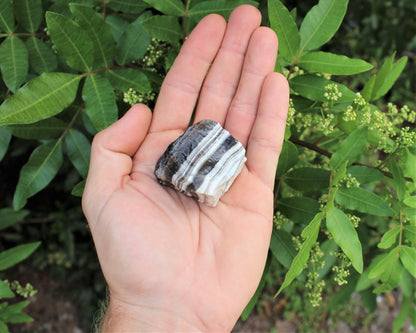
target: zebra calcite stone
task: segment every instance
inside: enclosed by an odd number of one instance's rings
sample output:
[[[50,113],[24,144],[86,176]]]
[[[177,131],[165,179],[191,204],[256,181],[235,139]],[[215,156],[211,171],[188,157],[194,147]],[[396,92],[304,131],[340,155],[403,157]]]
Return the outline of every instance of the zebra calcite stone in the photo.
[[[202,120],[189,127],[179,138],[170,144],[164,153],[157,162],[154,173],[159,182],[163,185],[171,186],[178,191],[199,201],[210,206],[215,207],[222,196],[230,187],[235,179],[241,171],[246,160],[245,154],[245,150],[241,143],[237,140],[226,130],[218,123],[212,120]]]

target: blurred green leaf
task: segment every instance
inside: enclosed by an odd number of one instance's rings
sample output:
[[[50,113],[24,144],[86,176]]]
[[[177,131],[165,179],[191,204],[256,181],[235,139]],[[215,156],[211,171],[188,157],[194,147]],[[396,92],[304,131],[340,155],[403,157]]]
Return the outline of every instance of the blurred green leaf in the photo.
[[[24,125],[10,125],[6,127],[9,132],[13,134],[13,136],[25,139],[35,139],[39,140],[46,139],[51,139],[59,137],[66,130],[67,124],[63,121],[55,117],[51,117],[32,124]]]
[[[19,245],[10,249],[4,251],[0,253],[0,271],[8,268],[22,261],[28,257],[40,246],[41,242],[34,242],[27,244]]]
[[[204,17],[209,14],[216,13],[223,16],[226,19],[228,19],[231,12],[238,6],[244,4],[248,4],[252,5],[256,7],[258,6],[258,2],[250,0],[209,0],[207,1],[203,1],[192,6],[188,12],[188,17],[195,21],[199,21]]]
[[[356,94],[345,86],[339,83],[334,82],[323,77],[310,74],[304,74],[306,75],[301,75],[291,78],[289,82],[292,89],[296,92],[302,96],[315,101],[319,101],[323,102],[327,101],[326,97],[324,96],[325,92],[325,87],[331,84],[336,84],[338,88],[342,95],[337,101],[339,103],[352,101],[356,98]]]
[[[291,62],[295,61],[299,50],[300,44],[300,36],[295,20],[280,0],[268,0],[268,11],[270,26],[276,33],[279,39],[279,53],[282,57]]]
[[[5,298],[11,298],[15,296],[14,294],[7,284],[1,280],[0,281],[0,299]],[[2,332],[1,329],[1,325],[0,328],[0,332]]]
[[[56,56],[53,52],[50,46],[39,39],[33,36],[28,38],[25,42],[29,55],[29,64],[37,74],[41,74],[44,72],[52,72],[56,70],[58,65]]]
[[[10,36],[5,39],[0,46],[0,66],[2,74],[3,80],[8,88],[15,93],[25,80],[28,72],[28,68],[29,64],[28,59],[28,51],[24,43],[19,37],[15,36]]]
[[[9,131],[3,126],[0,126],[0,163],[1,161],[7,152],[11,139],[11,135]]]
[[[91,145],[89,141],[85,136],[85,135],[75,129],[71,129],[65,137],[65,142],[68,156],[74,166],[83,178],[86,178],[88,171],[89,166]]]
[[[115,93],[108,79],[97,74],[92,74],[87,77],[82,92],[82,97],[85,103],[85,110],[94,126],[98,131],[102,130],[116,121],[118,117],[118,111],[115,99]]]
[[[378,261],[376,265],[375,265],[369,269],[369,273],[368,278],[373,279],[380,276],[386,272],[388,272],[394,264],[399,258],[399,247],[395,247],[386,255],[382,257],[382,259]]]
[[[150,6],[142,0],[109,0],[107,3],[108,7],[116,11],[118,11],[131,14],[136,14],[140,13],[144,10]]]
[[[14,0],[13,3],[17,20],[20,25],[28,32],[33,33],[38,30],[42,20],[43,13],[41,0]]]
[[[126,29],[129,24],[129,22],[124,20],[120,17],[115,15],[111,15],[107,17],[106,18],[106,22],[109,26],[113,35],[114,40],[118,43],[119,40],[123,33]]]
[[[145,93],[151,90],[150,84],[149,80],[145,74],[141,71],[137,69],[129,68],[123,68],[119,69],[110,69],[105,72],[105,76],[110,82],[114,89],[125,92],[129,90],[130,88],[139,92]]]
[[[315,243],[317,239],[320,228],[320,225],[323,218],[323,213],[319,212],[304,230],[308,229],[303,235],[307,236],[301,247],[293,260],[291,265],[286,275],[283,283],[274,297],[277,297],[283,289],[290,285],[291,282],[303,271],[304,267],[308,260],[310,255],[311,248]]]
[[[348,135],[348,137],[342,142],[340,146],[332,156],[329,165],[332,171],[333,170],[337,169],[341,164],[347,161],[351,164],[361,155],[363,151],[366,146],[368,134],[368,127],[360,127]]]
[[[151,41],[151,38],[148,32],[142,27],[141,22],[149,16],[142,15],[128,26],[123,33],[118,42],[116,48],[115,59],[119,65],[123,65],[131,61],[139,59],[145,54],[149,45]]]
[[[379,244],[378,245],[379,248],[386,249],[390,248],[396,241],[398,235],[401,231],[401,227],[400,226],[396,226],[396,227],[386,232],[383,236]]]
[[[284,181],[291,187],[296,190],[307,192],[314,192],[322,190],[328,188],[329,184],[330,175],[330,171],[321,168],[301,167],[293,170],[286,174]]]
[[[306,15],[300,27],[301,44],[300,45],[301,51],[313,50],[318,48],[330,40],[339,28],[347,10],[348,0],[320,0],[318,4],[313,7]]]
[[[179,43],[180,39],[184,37],[184,33],[182,28],[179,23],[178,18],[174,16],[160,15],[155,15],[148,18],[142,22],[142,25],[152,37],[164,41],[169,41],[173,43]]]
[[[350,259],[353,266],[357,272],[362,273],[363,269],[363,260],[361,243],[358,237],[358,235],[352,223],[348,217],[339,209],[333,206],[328,209],[326,219],[326,224],[328,229],[334,238],[335,242],[337,243],[348,258]]]
[[[284,267],[288,269],[297,253],[292,240],[292,235],[285,231],[280,229],[278,230],[274,228],[272,233],[270,245],[270,249],[273,255]]]
[[[60,112],[72,103],[75,97],[81,76],[64,73],[45,73],[28,82],[12,96],[7,99],[0,107],[0,125],[11,124],[27,124],[36,122],[43,119],[48,118]]]
[[[77,183],[74,187],[71,192],[71,195],[78,197],[82,197],[86,181],[87,180],[82,180],[81,182]]]
[[[63,160],[62,151],[62,145],[61,140],[54,140],[42,144],[33,151],[27,163],[22,167],[13,200],[13,208],[17,210],[21,209],[26,203],[28,198],[45,188],[53,179],[60,168]]]
[[[410,305],[412,305],[411,299],[407,297],[403,297],[399,313],[397,314],[393,322],[392,329],[392,333],[396,333],[403,332],[403,328],[405,324],[407,318],[409,314],[411,308],[414,308]]]
[[[393,175],[393,182],[397,195],[398,198],[401,202],[404,198],[406,193],[406,182],[404,176],[404,174],[402,170],[393,157],[390,161],[391,171]]]
[[[158,0],[142,0],[154,8],[163,13],[168,15],[181,16],[185,16],[185,7],[183,3],[179,0],[166,0],[162,1]]]
[[[14,28],[14,18],[13,11],[10,0],[0,0],[0,28],[2,32],[11,33],[13,32]]]
[[[356,165],[352,165],[354,166],[350,166],[347,170],[347,173],[351,174],[351,176],[355,177],[360,184],[366,184],[382,180],[384,176],[379,170],[365,166]]]
[[[355,59],[349,58],[345,56],[326,52],[311,52],[301,56],[298,60],[297,63],[300,67],[311,72],[315,72],[326,73],[336,75],[350,75],[359,73],[364,72],[369,70],[374,67],[363,60],[359,59]]]
[[[405,238],[411,242],[416,245],[416,226],[410,225],[405,225],[403,230]]]
[[[335,199],[337,203],[344,207],[348,209],[355,210],[360,212],[374,215],[379,216],[394,216],[395,212],[390,207],[384,200],[374,193],[364,189],[360,188],[339,188],[335,195]]]
[[[70,19],[63,15],[51,12],[46,12],[46,20],[48,28],[48,31],[55,46],[59,53],[64,59],[70,68],[83,72],[87,72],[91,71],[94,58],[94,45],[92,41],[89,37],[86,31]]]
[[[283,144],[281,152],[279,158],[279,160],[276,173],[276,179],[278,179],[288,171],[291,167],[295,165],[296,161],[298,160],[298,156],[299,154],[296,145],[289,141],[285,141]]]
[[[404,154],[404,167],[405,165],[404,174],[407,177],[411,177],[416,184],[416,155],[413,155],[408,148],[406,148]]]
[[[3,318],[6,318],[6,321],[13,324],[20,323],[30,322],[34,319],[21,311],[23,309],[31,302],[29,301],[22,301],[17,303],[7,306],[5,310],[3,310],[1,314]]]
[[[292,221],[298,224],[305,224],[310,222],[313,218],[319,211],[320,205],[318,201],[307,197],[290,197],[286,198],[280,198],[278,202],[278,207],[279,211]]]
[[[400,258],[403,265],[411,275],[415,278],[416,278],[416,250],[414,247],[410,247],[406,245],[402,245],[401,249],[400,250]]]
[[[410,207],[415,208],[416,208],[416,196],[410,196],[403,200],[403,203]]]
[[[92,68],[109,67],[112,63],[115,51],[115,42],[110,28],[106,23],[101,15],[91,8],[81,5],[72,3],[70,5],[70,9],[75,18],[76,21],[84,32],[89,36],[93,46],[94,62]]]
[[[12,225],[13,225],[22,220],[29,214],[29,210],[25,210],[15,211],[14,209],[10,208],[2,208],[4,209],[0,209],[0,230],[4,229]]]

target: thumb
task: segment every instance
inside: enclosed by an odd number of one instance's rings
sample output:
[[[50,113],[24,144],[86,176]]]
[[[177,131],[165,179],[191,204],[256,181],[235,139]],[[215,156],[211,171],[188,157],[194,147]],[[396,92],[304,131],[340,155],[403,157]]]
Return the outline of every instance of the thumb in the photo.
[[[148,107],[142,104],[136,104],[119,120],[97,134],[92,142],[90,164],[89,170],[82,200],[83,210],[90,224],[95,221],[106,202],[113,192],[120,188],[125,180],[130,174],[132,167],[132,157],[137,151],[147,134],[151,120],[151,112]]]

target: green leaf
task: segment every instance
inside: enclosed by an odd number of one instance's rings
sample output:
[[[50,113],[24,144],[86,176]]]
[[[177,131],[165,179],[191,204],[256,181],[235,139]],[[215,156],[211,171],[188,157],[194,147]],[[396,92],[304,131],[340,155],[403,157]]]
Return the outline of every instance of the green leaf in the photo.
[[[399,252],[398,247],[394,247],[387,255],[383,255],[382,259],[378,261],[376,265],[375,265],[369,269],[369,274],[368,276],[371,280],[380,276],[393,265],[395,261],[398,261],[399,257]]]
[[[0,106],[0,125],[11,124],[27,124],[36,122],[43,119],[48,118],[60,112],[72,103],[75,97],[81,76],[64,73],[45,73],[40,76],[33,79],[26,84]]]
[[[27,244],[19,245],[10,249],[4,251],[0,253],[0,271],[8,268],[22,261],[31,255],[39,246],[42,242],[34,242]]]
[[[326,52],[310,52],[300,57],[297,62],[297,65],[302,68],[311,72],[315,72],[326,73],[336,75],[350,75],[359,73],[364,72],[369,70],[374,67],[370,64],[360,59],[354,59],[341,55],[334,54]]]
[[[405,150],[404,156],[405,158],[404,166],[405,164],[404,175],[407,177],[411,177],[416,184],[416,155],[413,155],[407,147]]]
[[[142,0],[154,8],[163,13],[168,15],[181,16],[185,16],[185,7],[183,3],[179,0],[166,0],[162,1],[158,0]]]
[[[347,161],[351,164],[361,155],[363,151],[366,146],[368,134],[368,127],[360,127],[348,135],[348,137],[342,142],[340,146],[337,150],[332,156],[329,163],[331,170],[336,170],[339,166]]]
[[[142,27],[141,22],[149,16],[142,15],[128,26],[120,38],[117,44],[116,48],[115,59],[119,65],[123,65],[134,60],[140,59],[146,52],[149,45],[151,41],[151,38],[147,31]]]
[[[308,236],[302,244],[302,245],[295,257],[286,275],[283,283],[274,297],[277,297],[283,289],[290,285],[291,282],[303,271],[304,267],[308,260],[310,255],[311,248],[315,243],[317,239],[320,228],[321,221],[323,218],[323,212],[319,212],[305,229],[308,229]]]
[[[36,73],[41,74],[44,72],[52,72],[56,70],[58,65],[56,56],[53,52],[50,46],[39,39],[33,36],[24,41],[26,46],[29,54],[29,63],[30,65]]]
[[[324,95],[326,86],[334,83],[338,86],[338,90],[343,94],[337,101],[337,103],[349,102],[354,100],[356,98],[356,94],[345,86],[339,83],[334,82],[323,77],[310,74],[304,74],[306,75],[301,75],[291,78],[289,82],[292,89],[296,92],[302,96],[312,100],[317,101],[323,102],[328,101]]]
[[[7,33],[13,33],[14,27],[14,18],[13,11],[10,0],[0,0],[0,30]]]
[[[365,166],[353,165],[354,166],[351,166],[347,169],[347,173],[351,174],[351,176],[355,177],[360,184],[366,184],[382,180],[384,176],[379,170]]]
[[[43,189],[52,181],[62,164],[63,159],[62,152],[62,145],[61,140],[57,140],[45,143],[35,149],[32,153],[27,163],[22,167],[13,200],[13,206],[15,210],[21,209],[26,204],[27,199]]]
[[[410,207],[415,208],[416,208],[416,196],[410,196],[403,200],[403,203]]]
[[[9,131],[3,126],[1,126],[0,129],[0,162],[4,157],[7,152],[11,139],[11,135]]]
[[[0,230],[4,229],[12,225],[13,225],[22,220],[29,214],[29,210],[24,210],[16,211],[11,208],[2,208],[4,209],[0,209]]]
[[[282,149],[279,158],[279,160],[276,173],[276,179],[278,179],[283,175],[293,166],[294,166],[298,158],[299,153],[297,148],[296,145],[289,141],[284,141]]]
[[[72,128],[65,137],[65,142],[68,156],[70,160],[81,176],[85,178],[87,175],[89,166],[91,145],[88,139],[80,132]]]
[[[93,74],[88,76],[84,85],[82,93],[82,97],[85,103],[85,109],[95,128],[99,131],[107,127],[116,121],[118,117],[118,112],[115,100],[115,93],[108,79],[97,74]]]
[[[106,23],[101,15],[91,8],[81,5],[72,3],[70,5],[70,9],[75,18],[76,21],[83,30],[90,38],[93,46],[94,64],[93,68],[108,67],[112,64],[115,51],[115,42],[110,28]]]
[[[396,227],[386,232],[383,236],[379,244],[378,245],[379,248],[386,249],[390,248],[396,241],[397,237],[401,230],[401,228],[400,226],[396,226]]]
[[[128,68],[121,68],[123,69],[107,70],[105,73],[106,78],[109,80],[114,89],[121,91],[128,91],[130,88],[139,92],[145,93],[151,90],[150,84],[149,80],[145,74],[138,69]]]
[[[248,0],[209,0],[198,3],[190,8],[188,12],[188,17],[195,21],[200,21],[204,17],[209,14],[215,13],[221,15],[228,20],[229,16],[233,9],[240,5],[245,4],[249,4],[257,7],[259,2]]]
[[[330,171],[323,169],[319,168],[301,167],[291,171],[285,176],[284,181],[291,187],[296,190],[307,192],[316,192],[328,188],[329,184],[330,175]]]
[[[33,33],[37,31],[41,23],[43,13],[41,0],[14,0],[13,3],[15,8],[16,18],[19,24],[28,32]]]
[[[131,14],[136,14],[140,13],[144,10],[149,7],[149,5],[140,0],[109,0],[107,4],[109,8],[113,9],[114,11],[118,11]]]
[[[331,185],[334,186],[338,184],[344,178],[346,174],[346,169],[349,162],[350,161],[346,160],[337,167],[334,171],[332,177],[332,181]]]
[[[25,139],[35,139],[40,140],[47,139],[51,139],[59,137],[67,128],[67,124],[63,121],[57,118],[52,117],[52,118],[45,119],[35,123],[27,125],[10,125],[6,127],[9,132],[13,134],[13,136]]]
[[[290,197],[288,198],[283,198],[279,199],[278,203],[278,207],[279,211],[292,221],[298,224],[305,224],[310,222],[313,218],[319,211],[320,205],[318,201],[307,197]]]
[[[28,52],[26,47],[19,37],[11,36],[6,38],[0,46],[0,66],[3,78],[3,80],[8,88],[13,92],[17,90],[25,80],[26,76],[28,72]]]
[[[400,252],[400,258],[403,265],[410,274],[415,278],[416,278],[416,250],[414,247],[410,247],[405,245],[402,245]]]
[[[292,236],[287,232],[283,230],[278,230],[274,228],[272,234],[270,244],[270,249],[273,255],[284,267],[288,269],[297,253],[292,240]]]
[[[158,15],[154,15],[143,21],[142,25],[152,37],[164,41],[169,41],[173,43],[179,43],[180,39],[183,38],[184,33],[179,23],[178,18],[174,16]]]
[[[0,281],[0,299],[5,298],[12,298],[15,296],[14,294],[7,284],[1,280]],[[1,328],[1,325],[0,327]],[[1,330],[0,331],[2,332]]]
[[[403,332],[402,328],[403,329],[407,318],[410,312],[411,306],[411,299],[407,297],[403,297],[400,310],[393,322],[392,329],[392,333],[398,333]]]
[[[0,332],[9,333],[10,333],[10,332],[7,326],[4,321],[0,319]]]
[[[346,12],[348,3],[348,0],[320,0],[318,4],[313,7],[306,15],[301,25],[300,30],[301,41],[300,44],[301,51],[313,50],[318,48],[330,40],[336,32],[340,26]]]
[[[404,234],[405,238],[414,244],[416,244],[416,226],[409,225],[405,225],[404,228]]]
[[[70,19],[63,15],[51,12],[46,12],[46,20],[48,28],[48,31],[55,46],[59,53],[64,59],[70,68],[83,72],[90,72],[94,58],[94,45],[87,33],[84,29],[82,29]]]
[[[130,23],[115,15],[111,15],[107,17],[106,18],[106,22],[109,26],[113,35],[114,40],[118,43],[119,40],[123,33],[126,29],[129,24]]]
[[[300,44],[300,36],[295,20],[280,0],[268,0],[268,14],[270,23],[270,27],[275,31],[278,37],[279,41],[279,54],[285,59],[292,63],[296,58],[299,50]]]
[[[2,311],[2,317],[6,318],[6,321],[13,324],[20,323],[29,322],[33,321],[33,318],[22,312],[20,311],[23,309],[31,302],[29,301],[22,301],[11,305],[7,306],[5,310]]]
[[[393,157],[390,162],[392,174],[393,174],[393,182],[397,195],[398,198],[401,202],[404,198],[406,193],[406,182],[404,176],[404,174],[402,170]]]
[[[348,209],[355,210],[360,212],[378,216],[394,216],[395,214],[394,210],[381,198],[374,193],[370,191],[360,188],[339,188],[335,196],[336,202],[342,206]]]
[[[81,182],[77,183],[74,187],[71,192],[71,195],[78,197],[82,197],[84,189],[86,182],[86,180],[82,180]]]
[[[362,273],[363,269],[363,263],[362,250],[361,243],[358,237],[358,235],[352,223],[348,217],[339,209],[333,206],[328,209],[326,219],[326,224],[329,231],[332,235],[334,237],[334,241],[338,244],[347,257],[350,259],[353,266],[357,272]]]
[[[369,279],[369,274],[379,263],[382,260],[388,255],[387,253],[383,253],[383,254],[378,255],[373,259],[368,268],[368,269],[363,272],[359,278],[357,284],[355,291],[359,291],[357,292],[363,291],[373,286],[376,281],[378,281],[378,277],[377,276],[370,278]]]

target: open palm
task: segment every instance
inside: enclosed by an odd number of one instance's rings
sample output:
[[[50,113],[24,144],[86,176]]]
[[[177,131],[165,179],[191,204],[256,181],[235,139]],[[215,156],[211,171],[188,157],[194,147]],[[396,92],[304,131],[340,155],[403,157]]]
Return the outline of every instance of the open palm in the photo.
[[[287,82],[280,74],[273,73],[277,50],[277,38],[269,28],[260,27],[261,14],[254,7],[243,5],[234,10],[227,24],[219,15],[209,15],[200,22],[186,41],[164,82],[153,115],[145,105],[136,105],[120,120],[96,136],[92,146],[91,164],[83,199],[83,208],[89,223],[102,269],[110,290],[110,306],[103,330],[114,331],[160,330],[183,331],[229,331],[254,292],[262,274],[268,249],[272,225],[274,175],[283,138],[288,100]],[[184,132],[189,122],[198,99],[194,121],[212,119],[219,122],[247,148],[247,162],[241,173],[215,208],[209,207],[158,183],[153,173],[156,162],[168,145]]]

